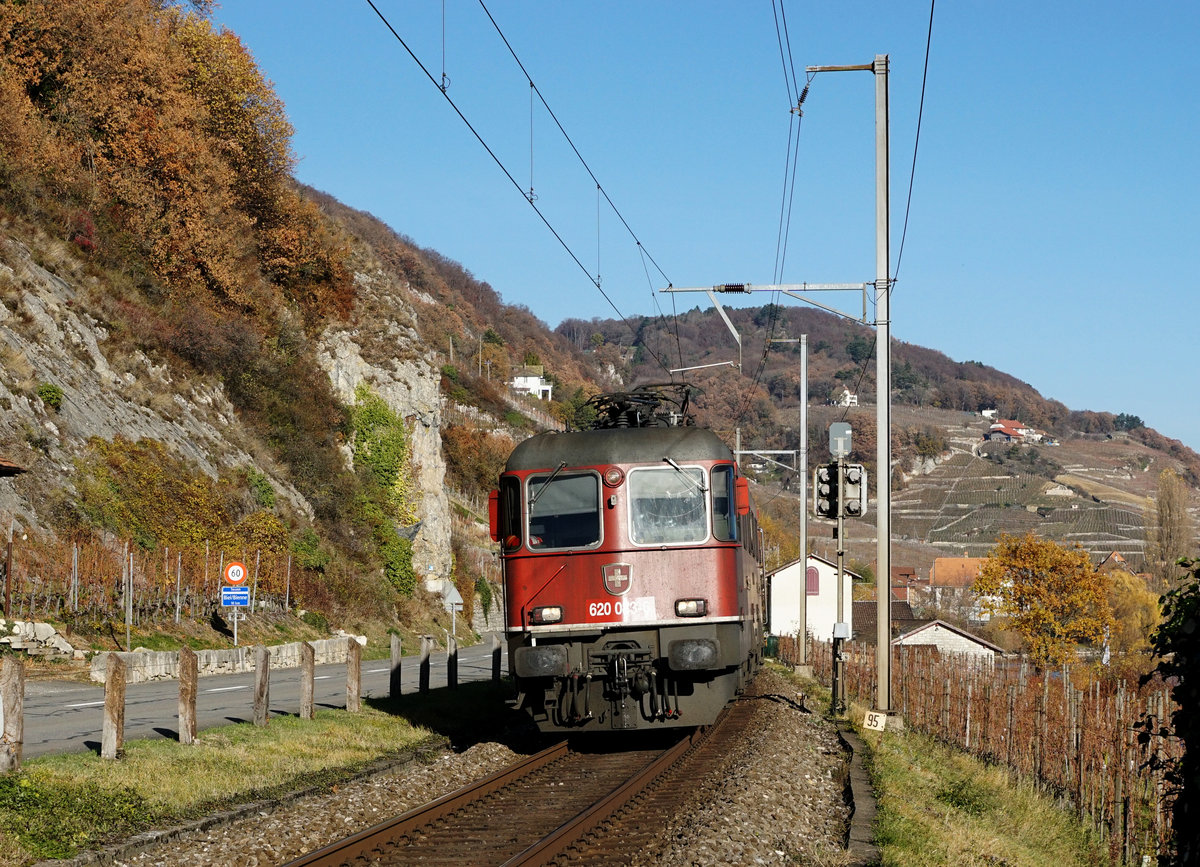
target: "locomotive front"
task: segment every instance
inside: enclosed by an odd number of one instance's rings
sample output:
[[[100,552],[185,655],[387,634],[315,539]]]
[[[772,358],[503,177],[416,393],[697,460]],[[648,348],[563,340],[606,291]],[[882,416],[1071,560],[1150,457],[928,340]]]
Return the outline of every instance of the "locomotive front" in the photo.
[[[685,413],[664,413],[640,391],[606,398],[617,403],[603,404],[602,427],[589,431],[541,434],[523,442],[513,452],[491,500],[492,537],[501,543],[510,667],[518,691],[518,705],[530,712],[542,731],[634,729],[709,724],[742,687],[760,661],[763,580],[758,529],[749,506],[748,491],[730,451],[711,431],[683,424]]]

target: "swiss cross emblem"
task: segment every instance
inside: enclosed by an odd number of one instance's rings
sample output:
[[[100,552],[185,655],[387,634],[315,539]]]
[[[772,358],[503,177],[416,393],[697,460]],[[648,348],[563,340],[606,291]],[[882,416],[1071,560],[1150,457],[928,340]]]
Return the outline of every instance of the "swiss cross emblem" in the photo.
[[[631,586],[631,565],[622,563],[604,565],[602,569],[606,591],[613,595],[624,595]]]

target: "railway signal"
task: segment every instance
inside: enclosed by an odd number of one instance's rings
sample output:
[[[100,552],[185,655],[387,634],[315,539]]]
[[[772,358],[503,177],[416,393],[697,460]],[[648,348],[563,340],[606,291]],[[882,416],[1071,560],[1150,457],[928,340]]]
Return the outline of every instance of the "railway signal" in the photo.
[[[859,464],[843,465],[843,477],[841,481],[843,511],[844,517],[861,517],[865,514],[867,507],[867,474],[865,468]]]
[[[818,466],[814,472],[814,509],[816,516],[824,518],[835,518],[838,514],[839,492],[839,467],[837,462]]]

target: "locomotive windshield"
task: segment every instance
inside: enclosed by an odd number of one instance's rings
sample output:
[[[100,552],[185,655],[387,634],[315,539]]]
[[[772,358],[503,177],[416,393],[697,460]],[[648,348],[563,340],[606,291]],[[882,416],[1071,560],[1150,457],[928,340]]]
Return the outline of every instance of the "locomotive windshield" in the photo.
[[[702,542],[708,537],[707,491],[703,470],[695,467],[665,467],[661,468],[639,468],[631,471],[628,478],[631,515],[631,540],[636,544],[672,544]]]
[[[549,475],[531,478],[528,483],[529,503],[529,547],[535,549],[584,547],[600,542],[599,478],[594,474],[560,474],[556,472]]]

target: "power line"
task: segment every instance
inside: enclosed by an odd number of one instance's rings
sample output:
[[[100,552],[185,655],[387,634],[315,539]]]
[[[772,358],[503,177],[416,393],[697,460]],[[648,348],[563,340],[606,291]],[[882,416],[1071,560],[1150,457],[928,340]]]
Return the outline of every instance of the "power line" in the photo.
[[[917,154],[919,143],[926,89],[934,14],[935,0],[931,1],[922,83],[909,184],[902,234],[893,278],[898,277],[902,258],[907,231],[913,190]]]
[[[926,90],[934,14],[936,0],[931,0],[921,91],[908,190],[902,235],[894,271],[892,273],[893,282],[898,279],[910,214],[915,175],[915,171]],[[871,349],[863,363],[856,385],[856,392],[860,390],[867,368],[867,364],[875,352],[877,338],[873,335]],[[890,383],[883,386],[877,383],[877,400],[881,399],[880,393],[884,387],[890,388]],[[842,416],[843,421],[849,412],[847,407]],[[890,286],[885,291],[892,292],[894,287]]]
[[[644,251],[644,247],[633,230],[603,187],[548,103],[483,1],[479,0],[479,4],[527,80],[531,88],[541,102],[599,191],[635,242],[642,248],[646,256],[666,282],[671,282],[658,264],[650,254]]]
[[[616,305],[612,299],[602,288],[598,277],[593,277],[580,259],[546,216],[537,206],[532,196],[527,196],[519,183],[478,131],[474,127],[446,90],[444,90],[425,65],[416,55],[411,48],[395,29],[375,4],[373,0],[365,0],[395,38],[430,81],[441,93],[451,107],[483,147],[496,164],[513,185],[529,203],[531,207],[563,248],[604,298],[620,319],[635,337],[636,333],[629,321]],[[651,354],[664,370],[669,369],[666,363],[651,347],[646,347]],[[536,91],[536,87],[529,78],[531,87]],[[564,131],[559,123],[559,128],[566,137],[565,129]],[[571,148],[579,155],[572,142]],[[621,216],[613,205],[613,210]],[[630,228],[626,222],[626,229]],[[625,218],[621,217],[623,224]],[[657,262],[653,264],[658,268]],[[517,59],[518,65],[520,65],[519,59]],[[546,109],[550,111],[548,104]],[[553,112],[549,112],[553,118]],[[559,122],[555,118],[556,125]],[[653,257],[649,261],[654,262]],[[490,12],[487,17],[491,18]],[[592,174],[589,167],[588,172]],[[658,272],[662,273],[660,267]],[[504,44],[508,44],[506,39]],[[608,198],[606,193],[604,198]],[[609,202],[612,206],[611,199]]]

